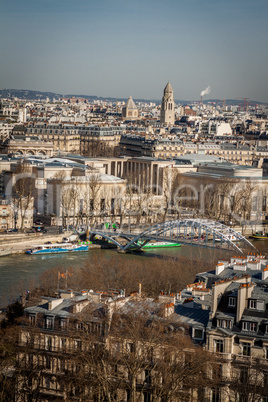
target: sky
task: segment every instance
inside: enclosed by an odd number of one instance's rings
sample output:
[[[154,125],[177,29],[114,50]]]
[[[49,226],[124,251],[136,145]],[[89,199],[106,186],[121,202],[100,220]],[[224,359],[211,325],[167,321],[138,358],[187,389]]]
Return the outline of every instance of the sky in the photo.
[[[23,89],[54,92],[64,94],[80,94],[107,97],[146,99],[161,99],[165,85],[170,82],[174,92],[174,98],[184,100],[199,100],[201,92],[210,85],[210,93],[203,98],[223,99],[248,98],[253,101],[268,102],[268,0],[262,0],[80,0],[0,0],[0,89]]]

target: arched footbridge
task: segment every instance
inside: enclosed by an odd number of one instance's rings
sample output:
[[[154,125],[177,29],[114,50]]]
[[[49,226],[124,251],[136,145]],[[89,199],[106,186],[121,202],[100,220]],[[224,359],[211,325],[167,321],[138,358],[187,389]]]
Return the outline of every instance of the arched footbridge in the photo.
[[[233,250],[243,253],[243,249],[248,248],[255,248],[243,235],[229,227],[215,221],[202,219],[185,219],[181,220],[174,220],[156,224],[139,233],[138,229],[132,230],[118,230],[106,229],[102,230],[96,229],[91,229],[88,236],[92,241],[97,235],[115,244],[122,252],[126,252],[134,250],[140,250],[150,241],[164,241],[194,246],[210,248],[219,248]]]

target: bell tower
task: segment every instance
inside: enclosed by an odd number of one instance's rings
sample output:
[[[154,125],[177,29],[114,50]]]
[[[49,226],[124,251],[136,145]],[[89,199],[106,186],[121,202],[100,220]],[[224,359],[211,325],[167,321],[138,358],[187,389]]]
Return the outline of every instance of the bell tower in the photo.
[[[173,125],[174,125],[175,119],[175,108],[174,101],[173,90],[169,82],[168,82],[164,90],[164,94],[163,94],[161,106],[160,123],[164,124]]]

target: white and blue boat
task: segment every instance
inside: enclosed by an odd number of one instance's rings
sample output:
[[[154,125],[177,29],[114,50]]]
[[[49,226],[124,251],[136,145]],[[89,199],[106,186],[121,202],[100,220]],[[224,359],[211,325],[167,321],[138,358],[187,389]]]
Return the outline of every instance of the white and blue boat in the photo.
[[[36,245],[32,246],[24,252],[27,254],[33,255],[40,254],[61,253],[80,252],[89,250],[89,246],[88,245],[80,244],[64,243],[60,244],[56,243],[54,244],[50,244]]]

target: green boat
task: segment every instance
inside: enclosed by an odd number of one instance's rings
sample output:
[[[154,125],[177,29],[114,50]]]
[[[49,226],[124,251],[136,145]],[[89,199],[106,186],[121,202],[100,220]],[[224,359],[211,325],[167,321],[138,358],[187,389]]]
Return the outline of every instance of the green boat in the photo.
[[[178,243],[167,242],[163,241],[158,241],[160,242],[150,242],[146,244],[142,247],[143,249],[154,248],[160,248],[175,247],[179,247],[182,245]],[[138,244],[141,244],[141,242],[138,242]]]

